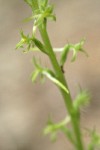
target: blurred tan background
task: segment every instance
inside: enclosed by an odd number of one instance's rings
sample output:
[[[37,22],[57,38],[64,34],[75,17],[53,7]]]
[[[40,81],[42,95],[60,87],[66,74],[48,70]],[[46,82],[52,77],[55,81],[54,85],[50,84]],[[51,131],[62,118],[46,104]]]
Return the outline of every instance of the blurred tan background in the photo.
[[[46,81],[43,85],[38,82],[33,86],[30,79],[30,75],[33,70],[33,66],[31,62],[31,59],[33,55],[32,53],[24,54],[20,51],[14,51],[16,43],[20,40],[19,31],[22,27],[25,33],[31,32],[32,23],[23,23],[22,20],[26,17],[30,16],[31,12],[28,6],[24,2],[23,0],[12,0],[8,1],[0,0],[0,150],[56,150],[54,149],[63,150],[67,149],[72,150],[72,148],[68,142],[60,132],[56,143],[51,143],[49,137],[44,137],[42,131],[48,119],[48,116],[51,115],[54,121],[59,121],[65,117],[66,113],[64,103],[57,89],[50,81]],[[49,23],[48,27],[49,33],[52,43],[56,47],[61,47],[68,42],[77,43],[81,38],[85,37],[86,39],[85,48],[90,56],[87,59],[83,54],[79,54],[76,63],[70,63],[71,54],[69,57],[68,61],[65,66],[65,74],[67,78],[70,88],[72,92],[72,97],[74,98],[78,91],[78,87],[80,84],[83,89],[88,89],[91,94],[91,103],[89,107],[82,111],[82,127],[88,127],[92,128],[96,127],[97,130],[100,134],[100,67],[100,0],[61,0],[51,0],[55,5],[55,11],[57,18],[56,22]],[[47,58],[43,58],[40,54],[35,54],[41,61],[43,65],[49,65]]]

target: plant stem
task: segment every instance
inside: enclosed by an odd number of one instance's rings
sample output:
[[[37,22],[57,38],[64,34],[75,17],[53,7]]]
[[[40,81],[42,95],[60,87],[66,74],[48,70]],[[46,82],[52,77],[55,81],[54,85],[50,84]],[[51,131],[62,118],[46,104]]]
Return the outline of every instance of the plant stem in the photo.
[[[39,26],[39,30],[43,41],[47,50],[48,50],[49,55],[48,55],[50,60],[55,72],[58,79],[64,86],[66,86],[67,89],[69,90],[69,89],[63,73],[56,58],[55,53],[54,54],[53,49],[50,42],[46,28],[46,26],[42,24],[42,25]],[[71,117],[72,126],[73,128],[76,140],[76,150],[84,150],[84,149],[81,136],[80,126],[79,121],[75,118],[77,117],[73,111],[73,104],[70,92],[70,90],[69,93],[67,93],[63,90],[60,87],[60,90],[64,99],[65,104],[69,114]]]

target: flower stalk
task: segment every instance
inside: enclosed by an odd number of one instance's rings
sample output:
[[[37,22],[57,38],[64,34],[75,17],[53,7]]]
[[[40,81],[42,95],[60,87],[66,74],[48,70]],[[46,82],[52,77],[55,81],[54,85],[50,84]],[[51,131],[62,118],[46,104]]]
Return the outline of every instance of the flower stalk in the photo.
[[[60,130],[62,131],[73,145],[76,150],[85,150],[85,146],[84,146],[82,134],[80,126],[80,107],[82,107],[89,102],[90,97],[88,92],[84,91],[81,91],[79,95],[77,96],[75,100],[72,99],[70,90],[67,84],[67,81],[64,75],[63,68],[64,65],[67,59],[68,54],[72,49],[73,53],[72,60],[73,63],[76,59],[78,52],[83,52],[87,55],[83,48],[84,40],[81,40],[79,43],[75,44],[69,44],[69,43],[64,46],[65,47],[60,49],[58,48],[55,53],[53,46],[50,41],[47,30],[47,24],[48,20],[56,20],[56,18],[53,12],[53,5],[48,4],[48,0],[23,0],[31,7],[32,11],[32,16],[26,19],[26,20],[31,21],[29,20],[34,20],[34,22],[32,30],[32,36],[26,35],[21,30],[21,38],[20,42],[16,45],[16,49],[21,48],[25,48],[24,52],[28,52],[32,50],[34,51],[38,49],[41,52],[47,55],[52,65],[52,70],[48,68],[43,67],[39,64],[38,64],[36,59],[34,57],[33,61],[35,68],[35,69],[32,74],[32,82],[34,82],[39,74],[41,78],[46,77],[50,79],[53,83],[57,85],[62,95],[65,105],[66,109],[68,112],[67,120],[65,117],[65,120],[57,124],[52,123],[50,120],[45,129],[44,133],[46,134],[51,133],[52,138],[56,137],[57,131]],[[38,28],[40,35],[42,39],[42,43],[39,39],[36,38],[36,32]],[[90,143],[87,150],[94,150],[94,145],[91,141]],[[57,59],[56,54],[57,50],[61,52],[61,56],[60,61]],[[67,126],[68,123],[72,124],[71,125],[71,131]],[[95,137],[96,134],[92,134],[92,142]],[[94,140],[96,144],[97,141]],[[99,137],[98,140],[99,142]]]
[[[67,109],[69,114],[70,114],[72,123],[73,129],[74,130],[77,141],[76,144],[77,142],[76,146],[77,144],[77,150],[84,150],[81,137],[80,129],[79,124],[76,117],[73,112],[73,104],[70,92],[67,84],[63,73],[60,66],[59,67],[59,62],[58,64],[54,51],[53,53],[53,49],[50,42],[45,26],[43,26],[43,25],[39,27],[39,30],[41,34],[41,36],[43,40],[46,47],[47,50],[48,48],[49,54],[50,55],[48,55],[52,65],[59,81],[65,85],[69,92],[70,93],[66,93],[64,90],[60,89],[61,92],[65,102],[66,108]]]

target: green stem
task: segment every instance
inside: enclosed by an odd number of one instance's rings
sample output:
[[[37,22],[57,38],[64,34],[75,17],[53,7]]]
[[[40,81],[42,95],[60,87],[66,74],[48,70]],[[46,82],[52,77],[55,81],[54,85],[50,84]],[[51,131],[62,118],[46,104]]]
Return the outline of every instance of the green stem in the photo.
[[[64,75],[62,72],[61,67],[60,67],[55,55],[55,54],[52,47],[47,33],[46,26],[42,24],[42,25],[39,26],[39,30],[43,41],[47,50],[48,50],[49,55],[48,55],[50,59],[52,65],[57,76],[59,81],[64,85],[65,85],[68,90],[69,90]],[[84,149],[81,137],[80,125],[76,117],[76,116],[73,111],[73,105],[71,96],[70,91],[68,92],[70,93],[67,93],[63,90],[60,87],[60,90],[64,99],[65,103],[67,109],[69,114],[71,117],[72,126],[74,131],[76,140],[77,150],[84,150]]]

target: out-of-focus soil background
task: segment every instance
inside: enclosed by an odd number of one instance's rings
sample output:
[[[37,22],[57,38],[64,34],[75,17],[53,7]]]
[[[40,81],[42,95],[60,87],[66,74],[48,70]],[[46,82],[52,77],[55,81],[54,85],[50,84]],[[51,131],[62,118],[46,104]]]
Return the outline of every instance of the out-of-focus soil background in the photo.
[[[23,23],[22,20],[26,17],[30,16],[31,12],[28,6],[24,2],[23,0],[12,0],[8,1],[0,0],[0,150],[56,150],[54,149],[63,150],[67,149],[72,150],[72,148],[64,136],[60,132],[56,143],[51,143],[49,137],[43,136],[42,129],[44,128],[50,114],[54,121],[59,121],[65,117],[66,113],[64,103],[56,87],[51,83],[47,80],[43,85],[38,82],[33,86],[29,77],[33,70],[33,66],[31,62],[32,57],[34,53],[24,54],[20,51],[14,51],[16,43],[20,40],[19,31],[22,27],[25,33],[31,32],[32,23]],[[77,43],[81,38],[86,37],[86,42],[84,47],[87,51],[90,57],[86,58],[83,54],[79,54],[76,63],[70,63],[71,54],[69,57],[68,61],[65,66],[65,74],[67,78],[69,84],[69,88],[71,89],[73,99],[78,92],[79,85],[84,89],[88,89],[91,94],[91,102],[90,106],[82,111],[82,128],[87,127],[91,128],[96,128],[100,134],[100,66],[100,1],[98,0],[56,0],[51,0],[55,5],[55,12],[57,17],[57,21],[53,22],[48,25],[48,29],[51,40],[54,47],[61,47],[68,42]],[[42,64],[49,66],[48,59],[39,54],[35,55],[40,59]],[[88,137],[85,137],[87,142]]]

